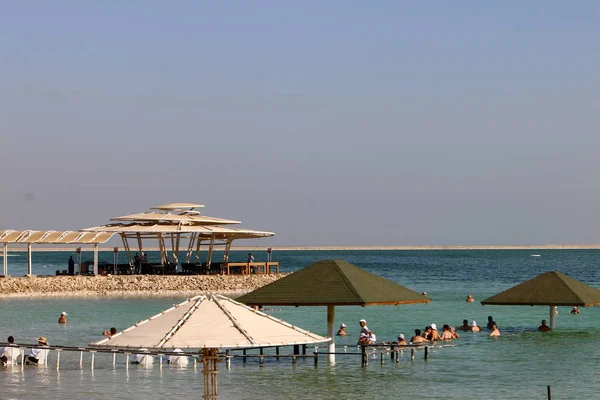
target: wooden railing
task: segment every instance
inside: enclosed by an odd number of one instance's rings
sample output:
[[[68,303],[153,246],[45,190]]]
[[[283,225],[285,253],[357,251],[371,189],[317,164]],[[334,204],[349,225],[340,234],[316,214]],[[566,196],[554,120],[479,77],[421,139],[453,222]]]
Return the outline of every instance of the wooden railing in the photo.
[[[249,274],[253,272],[260,274],[271,274],[274,267],[275,273],[279,273],[279,262],[253,262],[249,263],[239,262],[229,262],[224,265],[224,272],[227,276],[231,274],[231,267],[239,267],[242,274]]]

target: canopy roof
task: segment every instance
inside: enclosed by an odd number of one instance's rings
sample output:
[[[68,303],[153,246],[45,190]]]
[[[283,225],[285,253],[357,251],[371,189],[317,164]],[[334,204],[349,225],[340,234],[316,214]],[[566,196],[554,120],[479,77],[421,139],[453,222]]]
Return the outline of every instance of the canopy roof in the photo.
[[[600,304],[600,291],[568,276],[558,271],[553,271],[545,273],[482,301],[482,305],[538,305],[561,306],[590,306]]]
[[[163,210],[167,211],[172,210],[183,210],[188,209],[192,210],[196,208],[201,208],[205,207],[204,205],[191,203],[168,203],[170,204],[159,205],[161,206],[152,207],[151,209],[159,210]]]
[[[240,221],[204,216],[195,211],[189,211],[185,212],[181,212],[180,214],[152,212],[147,212],[132,214],[119,217],[111,218],[111,221],[155,221],[176,222],[192,224],[213,225],[217,225],[240,224]]]
[[[235,237],[236,238],[256,238],[274,236],[274,233],[268,232],[218,226],[190,225],[168,224],[155,224],[151,223],[145,224],[112,224],[83,229],[84,232],[108,232],[128,234],[138,234],[136,233],[155,235],[159,233],[165,234],[172,233],[195,233],[201,235],[211,236],[213,235],[217,238]]]
[[[349,305],[405,304],[430,302],[430,299],[400,285],[341,260],[323,260],[310,265],[296,272],[238,298],[237,300],[246,304],[259,305],[302,306]]]
[[[210,295],[194,297],[135,325],[109,338],[104,339],[90,345],[117,348],[188,348],[192,349],[205,348],[243,348],[305,344],[325,342],[328,338],[314,334],[239,303],[226,297]]]
[[[102,231],[90,232],[58,231],[38,231],[28,230],[22,231],[8,230],[0,231],[0,243],[24,243],[47,244],[98,244],[107,242],[115,233]]]

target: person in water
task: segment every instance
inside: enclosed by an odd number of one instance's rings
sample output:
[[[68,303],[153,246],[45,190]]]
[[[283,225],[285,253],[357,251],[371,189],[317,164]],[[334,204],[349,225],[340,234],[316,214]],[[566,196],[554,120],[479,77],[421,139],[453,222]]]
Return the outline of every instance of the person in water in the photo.
[[[540,331],[551,331],[551,329],[548,325],[547,327],[547,322],[545,319],[541,321],[541,325],[539,326],[537,330]]]
[[[493,325],[497,325],[495,321],[494,321],[492,316],[488,316],[487,329],[492,330]]]
[[[103,335],[107,337],[111,337],[115,335],[117,333],[117,329],[115,327],[111,327],[110,330],[105,330],[103,333]]]
[[[428,340],[422,336],[422,333],[420,329],[415,329],[415,334],[410,340],[411,343],[421,343],[428,342]]]
[[[408,343],[405,339],[405,336],[403,334],[399,334],[398,337],[397,345],[408,345]]]
[[[476,321],[472,321],[471,327],[471,331],[474,332],[480,332],[481,330],[481,328],[477,325]]]
[[[466,297],[466,302],[474,302],[475,300],[471,294],[468,294],[467,299]]]
[[[338,336],[345,336],[349,334],[346,331],[346,325],[343,323],[342,323],[337,333]]]
[[[451,332],[450,330],[450,326],[446,324],[444,324],[442,329],[442,333],[440,337],[441,340],[448,341],[453,339],[454,337]]]
[[[66,316],[68,315],[67,313],[63,311],[60,316],[58,322],[60,324],[65,324],[67,323],[67,319]]]
[[[573,314],[579,314],[580,312],[578,306],[573,306],[573,307],[570,313]]]
[[[490,337],[501,336],[501,333],[498,328],[496,324],[492,325],[492,330],[490,334],[489,335]]]
[[[470,331],[472,330],[470,324],[469,326],[468,320],[464,319],[463,321],[463,325],[458,328],[459,330],[466,331]]]

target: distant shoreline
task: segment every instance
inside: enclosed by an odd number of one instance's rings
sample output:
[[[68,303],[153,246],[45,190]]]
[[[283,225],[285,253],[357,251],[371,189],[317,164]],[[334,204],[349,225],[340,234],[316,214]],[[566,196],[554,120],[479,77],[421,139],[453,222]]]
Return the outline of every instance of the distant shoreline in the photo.
[[[562,244],[550,244],[546,245],[507,245],[485,246],[470,246],[466,245],[462,246],[255,246],[231,247],[231,251],[265,251],[269,247],[274,251],[374,251],[412,251],[435,250],[549,250],[600,249],[600,244],[574,245]],[[76,247],[59,247],[55,248],[47,247],[32,247],[33,252],[47,251],[74,252]],[[8,247],[9,252],[26,252],[28,248],[22,247]],[[114,247],[100,247],[98,251],[113,251]],[[92,251],[93,247],[82,245],[82,251]],[[158,248],[144,248],[145,251],[158,251]],[[207,250],[208,248],[203,246],[200,250]],[[125,250],[119,247],[120,252]],[[132,252],[138,250],[132,248]]]

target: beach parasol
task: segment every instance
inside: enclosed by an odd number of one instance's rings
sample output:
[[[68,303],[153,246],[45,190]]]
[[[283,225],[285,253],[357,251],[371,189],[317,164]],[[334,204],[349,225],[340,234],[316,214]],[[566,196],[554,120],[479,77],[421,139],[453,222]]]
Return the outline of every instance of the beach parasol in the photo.
[[[327,333],[330,338],[329,349],[331,363],[335,363],[335,344],[334,337],[335,305],[356,305],[360,306],[379,305],[392,305],[422,303],[429,303],[430,299],[409,289],[341,260],[322,260],[236,299],[241,302],[252,305],[272,306],[327,306]]]
[[[540,275],[482,301],[481,305],[542,305],[549,306],[550,327],[554,330],[555,324],[555,306],[592,306],[600,304],[600,291],[568,276],[558,271],[551,271]]]
[[[319,343],[326,342],[328,338],[313,334],[269,315],[253,309],[224,296],[216,295],[194,297],[135,325],[113,336],[89,345],[108,348],[127,349],[157,348],[164,349],[203,349],[204,398],[211,399],[217,397],[217,362],[223,359],[218,357],[218,349],[233,348],[249,348]]]

